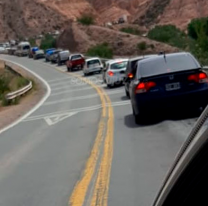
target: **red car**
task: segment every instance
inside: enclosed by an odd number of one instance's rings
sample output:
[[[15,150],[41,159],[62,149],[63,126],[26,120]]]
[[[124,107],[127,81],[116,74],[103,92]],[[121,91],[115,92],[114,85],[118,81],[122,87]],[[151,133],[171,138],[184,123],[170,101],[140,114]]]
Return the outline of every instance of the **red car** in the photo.
[[[69,58],[66,63],[67,69],[68,71],[72,71],[76,68],[80,68],[83,69],[85,62],[84,56],[81,54],[72,54],[74,55],[70,55]]]

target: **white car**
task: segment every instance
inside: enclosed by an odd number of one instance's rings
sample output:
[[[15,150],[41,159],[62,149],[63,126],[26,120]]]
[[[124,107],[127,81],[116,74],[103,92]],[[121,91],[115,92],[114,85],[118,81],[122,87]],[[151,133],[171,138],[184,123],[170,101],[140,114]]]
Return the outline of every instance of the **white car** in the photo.
[[[114,84],[122,84],[125,77],[125,72],[127,67],[128,59],[115,59],[117,60],[113,60],[106,62],[106,66],[103,72],[103,80],[107,85],[108,87],[112,87],[116,85]]]
[[[6,49],[2,46],[1,48],[0,46],[0,54],[5,54],[6,53]]]
[[[96,72],[101,72],[103,68],[103,65],[100,59],[96,57],[97,58],[94,58],[86,59],[85,64],[83,70],[84,75],[86,76],[88,74]]]

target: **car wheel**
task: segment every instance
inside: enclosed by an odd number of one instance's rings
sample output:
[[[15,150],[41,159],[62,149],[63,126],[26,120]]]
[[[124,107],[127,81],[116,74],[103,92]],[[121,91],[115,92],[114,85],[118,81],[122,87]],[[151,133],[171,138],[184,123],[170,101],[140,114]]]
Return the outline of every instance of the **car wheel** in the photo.
[[[134,109],[132,105],[133,114],[135,121],[136,124],[140,124],[141,122],[141,114],[136,114]]]
[[[115,85],[111,84],[107,84],[108,89],[109,88],[111,88]]]

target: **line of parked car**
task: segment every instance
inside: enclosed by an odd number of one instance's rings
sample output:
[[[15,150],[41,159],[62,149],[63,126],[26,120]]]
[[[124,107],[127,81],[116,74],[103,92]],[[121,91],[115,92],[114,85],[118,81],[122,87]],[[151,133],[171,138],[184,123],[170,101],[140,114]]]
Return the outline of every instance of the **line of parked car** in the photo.
[[[124,85],[127,98],[130,98],[134,117],[137,124],[150,115],[155,111],[159,111],[162,113],[172,110],[173,108],[196,109],[203,110],[208,103],[208,77],[203,68],[192,54],[183,52],[182,53],[166,54],[162,52],[160,54],[154,55],[140,56],[128,59],[125,58],[115,59],[103,62],[98,57],[86,58],[81,54],[72,54],[67,50],[58,49],[52,48],[45,51],[41,50],[37,47],[30,47],[26,42],[19,44],[16,53],[17,56],[27,56],[34,59],[45,58],[46,62],[56,63],[59,65],[65,64],[68,72],[82,69],[84,76],[95,73],[102,73],[103,82],[106,83],[107,87],[111,88],[117,85]]]

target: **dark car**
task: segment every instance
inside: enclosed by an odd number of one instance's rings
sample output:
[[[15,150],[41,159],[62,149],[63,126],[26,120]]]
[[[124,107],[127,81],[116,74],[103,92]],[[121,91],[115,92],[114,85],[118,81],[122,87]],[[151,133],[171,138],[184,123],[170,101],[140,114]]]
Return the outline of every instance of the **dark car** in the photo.
[[[137,63],[137,70],[134,78],[130,83],[130,88],[129,88],[133,112],[135,118],[135,122],[139,123],[143,116],[145,118],[145,114],[160,110],[163,111],[167,110],[168,111],[173,108],[195,109],[199,108],[203,108],[207,105],[208,99],[208,77],[201,67],[197,60],[189,53],[174,53],[176,54],[161,55],[154,57],[142,60]]]
[[[154,57],[158,56],[156,55],[148,55],[146,56],[142,56],[136,57],[129,59],[127,66],[127,68],[125,74],[125,81],[124,81],[126,96],[129,97],[130,97],[129,94],[129,86],[131,81],[135,75],[136,74],[137,66],[137,62],[147,58]]]

